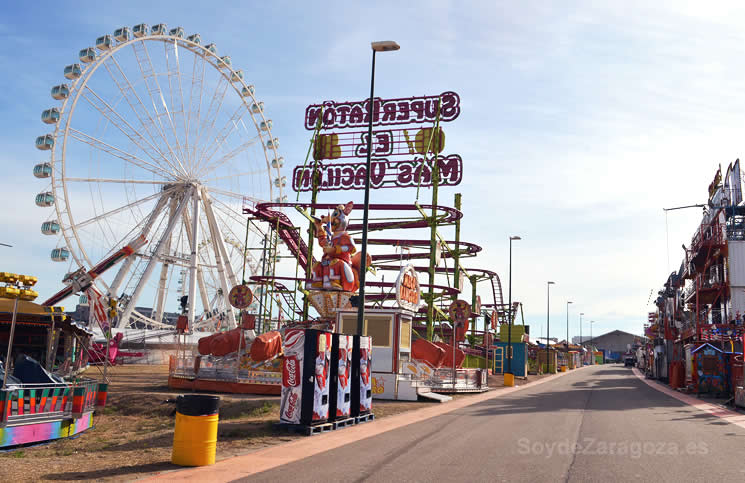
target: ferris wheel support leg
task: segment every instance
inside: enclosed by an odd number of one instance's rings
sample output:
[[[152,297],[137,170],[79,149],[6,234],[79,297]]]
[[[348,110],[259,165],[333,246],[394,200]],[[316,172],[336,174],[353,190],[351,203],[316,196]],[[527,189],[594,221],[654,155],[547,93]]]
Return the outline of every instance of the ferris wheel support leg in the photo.
[[[228,320],[230,328],[235,328],[237,325],[232,308],[227,301],[228,294],[230,289],[226,275],[226,263],[223,263],[223,253],[224,249],[221,234],[215,220],[211,207],[209,197],[205,189],[202,187],[202,201],[204,205],[205,215],[207,219],[212,241],[219,279],[223,292]]]
[[[117,273],[107,293],[107,297],[116,297],[119,289],[137,256],[137,251],[127,257]],[[169,197],[164,194],[158,201],[155,207],[149,216],[140,234],[146,238],[153,223],[164,207]],[[123,320],[120,318],[117,328],[121,326]]]
[[[166,240],[169,239],[173,230],[181,216],[193,192],[193,188],[188,190],[180,201],[174,215],[170,220],[153,253],[143,273],[134,290],[125,310],[120,318],[120,324],[129,324],[129,319],[135,307],[137,301],[146,283],[153,271],[160,255],[165,247]]]
[[[212,208],[212,204],[206,189],[202,186],[202,198],[204,202],[205,212],[209,220],[214,226],[214,228],[218,236],[218,242],[216,245],[220,251],[221,256],[224,261],[226,261],[225,265],[227,277],[231,287],[237,285],[237,279],[233,270],[232,266],[229,262],[230,258],[228,256],[223,237]]]
[[[197,281],[204,310],[209,310],[211,306],[207,289],[204,280],[203,271],[201,267],[197,264]],[[192,223],[187,213],[184,214],[184,226],[188,241],[191,247],[192,233]],[[202,257],[198,253],[197,251],[197,256]],[[204,259],[200,261],[204,264]],[[198,257],[198,262],[199,264],[200,259]]]
[[[192,230],[191,241],[190,276],[189,277],[189,284],[188,305],[189,303],[188,319],[189,327],[193,327],[196,311],[196,293],[198,261],[199,226],[199,204],[200,202],[198,190],[194,190],[193,195]]]
[[[156,307],[154,320],[162,323],[165,304],[166,294],[166,284],[168,276],[169,264],[167,263],[162,263],[161,272],[158,286]],[[176,206],[177,200],[173,197],[170,202],[170,207],[169,222],[175,215]],[[169,236],[166,240],[166,245],[164,249],[166,252],[170,252],[171,243],[172,237]]]

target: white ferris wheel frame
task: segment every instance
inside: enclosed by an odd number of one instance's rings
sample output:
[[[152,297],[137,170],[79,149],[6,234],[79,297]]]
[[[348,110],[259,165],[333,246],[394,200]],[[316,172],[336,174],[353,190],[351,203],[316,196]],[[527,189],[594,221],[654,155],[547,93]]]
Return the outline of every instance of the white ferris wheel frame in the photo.
[[[165,141],[172,158],[181,166],[176,166],[164,156],[160,156],[167,166],[185,174],[185,168],[169,143],[153,97],[143,65],[145,61],[149,64],[151,80],[155,85],[173,129],[173,119],[168,111],[157,76],[164,74],[155,72],[146,42],[161,42],[167,50],[170,43],[175,53],[182,112],[186,113],[181,75],[181,67],[177,49],[182,47],[203,58],[199,83],[204,84],[204,74],[209,65],[219,73],[220,77],[208,111],[218,95],[221,81],[226,81],[218,107],[217,114],[230,86],[241,101],[230,120],[234,126],[236,115],[248,113],[253,121],[257,136],[230,152],[218,158],[222,165],[248,146],[260,142],[264,153],[270,201],[274,197],[273,170],[276,179],[281,179],[281,165],[272,166],[269,158],[271,152],[275,159],[281,159],[275,142],[269,147],[266,140],[273,140],[271,126],[264,114],[264,108],[254,112],[251,105],[261,105],[245,80],[237,75],[232,65],[204,46],[184,38],[170,35],[145,35],[118,42],[106,51],[96,50],[96,60],[84,65],[79,78],[71,79],[69,95],[63,100],[53,134],[54,140],[50,155],[52,192],[55,200],[54,207],[62,236],[75,263],[80,267],[93,266],[94,262],[87,254],[78,229],[82,225],[75,222],[70,206],[67,183],[81,181],[102,183],[163,184],[164,190],[81,222],[91,223],[100,218],[157,198],[157,202],[141,232],[146,235],[152,223],[167,206],[168,199],[175,203],[177,199],[169,195],[168,181],[102,179],[98,178],[72,178],[66,176],[67,139],[73,138],[149,171],[166,168],[153,158],[153,162],[141,159],[71,127],[71,123],[78,101],[85,92],[92,94],[101,104],[94,106],[108,122],[120,130],[144,152],[151,154],[110,117],[116,115],[131,132],[134,137],[162,155],[158,145],[153,145],[89,87],[88,82],[100,67],[104,66],[125,100],[136,113],[142,128],[146,125],[123,86],[133,94],[156,131],[159,125],[162,131],[148,134],[153,141],[159,135]],[[133,310],[144,286],[161,257],[165,244],[170,243],[170,235],[180,218],[184,222],[191,251],[189,267],[188,310],[190,326],[194,326],[196,294],[196,284],[200,285],[200,293],[205,311],[215,305],[207,299],[202,273],[198,268],[200,200],[206,218],[221,287],[225,299],[230,288],[228,284],[236,285],[237,281],[219,226],[214,214],[208,188],[204,186],[192,186],[171,209],[168,225],[162,234],[150,256],[136,253],[126,258],[110,286],[99,278],[108,295],[114,297],[132,267],[136,256],[149,258],[145,271],[140,277],[125,309],[120,315],[117,326],[128,325],[131,316],[153,326],[163,326],[164,278],[168,276],[165,263],[161,271],[154,318],[145,316]],[[153,105],[153,113],[147,109],[116,59],[114,54],[131,45]],[[206,161],[210,162],[233,128],[219,140],[215,137],[214,148]],[[214,193],[246,199],[256,202],[261,200],[213,188]],[[232,309],[226,310],[229,325],[235,327],[236,323]],[[110,69],[115,66],[124,79],[119,83]],[[63,139],[59,161],[55,158],[60,135]],[[167,70],[170,85],[171,66],[166,56]],[[197,121],[201,120],[201,91]],[[280,200],[283,193],[281,182],[277,187]],[[192,76],[192,92],[198,79]],[[215,123],[214,117],[209,132],[210,136]],[[113,67],[106,63],[110,58],[113,62]],[[244,251],[243,259],[251,254]],[[201,126],[197,140],[202,137]],[[179,150],[188,146],[178,144]],[[138,55],[137,46],[143,48]],[[152,116],[158,117],[157,125]]]

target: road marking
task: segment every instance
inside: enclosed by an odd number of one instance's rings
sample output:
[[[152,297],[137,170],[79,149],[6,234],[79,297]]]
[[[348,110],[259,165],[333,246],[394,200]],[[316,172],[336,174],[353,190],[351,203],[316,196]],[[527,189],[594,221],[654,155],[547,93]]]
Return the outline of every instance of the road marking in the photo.
[[[654,389],[689,405],[699,410],[717,417],[729,423],[745,428],[745,415],[737,412],[726,409],[714,404],[703,402],[697,398],[674,390],[666,386],[647,379],[644,376],[638,369],[634,367],[633,371],[636,376],[646,384]]]
[[[407,412],[347,428],[268,447],[243,455],[228,458],[210,466],[177,470],[157,474],[140,481],[197,481],[226,482],[249,476],[343,446],[396,429],[492,399],[503,396],[553,380],[589,366],[585,366],[575,370],[564,372],[519,386],[503,388],[433,406]]]

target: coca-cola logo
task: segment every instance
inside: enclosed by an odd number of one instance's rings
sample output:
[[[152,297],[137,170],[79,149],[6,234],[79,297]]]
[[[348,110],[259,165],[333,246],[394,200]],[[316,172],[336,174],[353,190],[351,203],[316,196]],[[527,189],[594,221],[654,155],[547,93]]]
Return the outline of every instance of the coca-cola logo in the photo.
[[[286,419],[293,419],[294,413],[297,407],[298,394],[294,392],[291,392],[288,398],[288,404],[287,409],[285,413]]]
[[[286,387],[296,387],[300,385],[300,380],[298,368],[298,359],[294,356],[289,356],[285,358],[283,377],[283,385]]]

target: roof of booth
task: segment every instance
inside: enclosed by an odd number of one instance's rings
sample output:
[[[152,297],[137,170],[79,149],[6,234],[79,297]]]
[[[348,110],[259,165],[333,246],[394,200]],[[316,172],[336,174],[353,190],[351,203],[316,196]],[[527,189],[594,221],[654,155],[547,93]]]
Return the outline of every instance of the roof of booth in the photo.
[[[16,323],[24,325],[46,325],[51,324],[53,314],[55,317],[55,322],[58,326],[69,327],[76,331],[88,334],[93,333],[85,327],[76,323],[72,322],[70,318],[63,313],[64,307],[51,307],[45,306],[28,301],[19,300],[17,312]],[[12,316],[15,299],[10,299],[0,298],[0,328],[8,327],[12,320]]]

